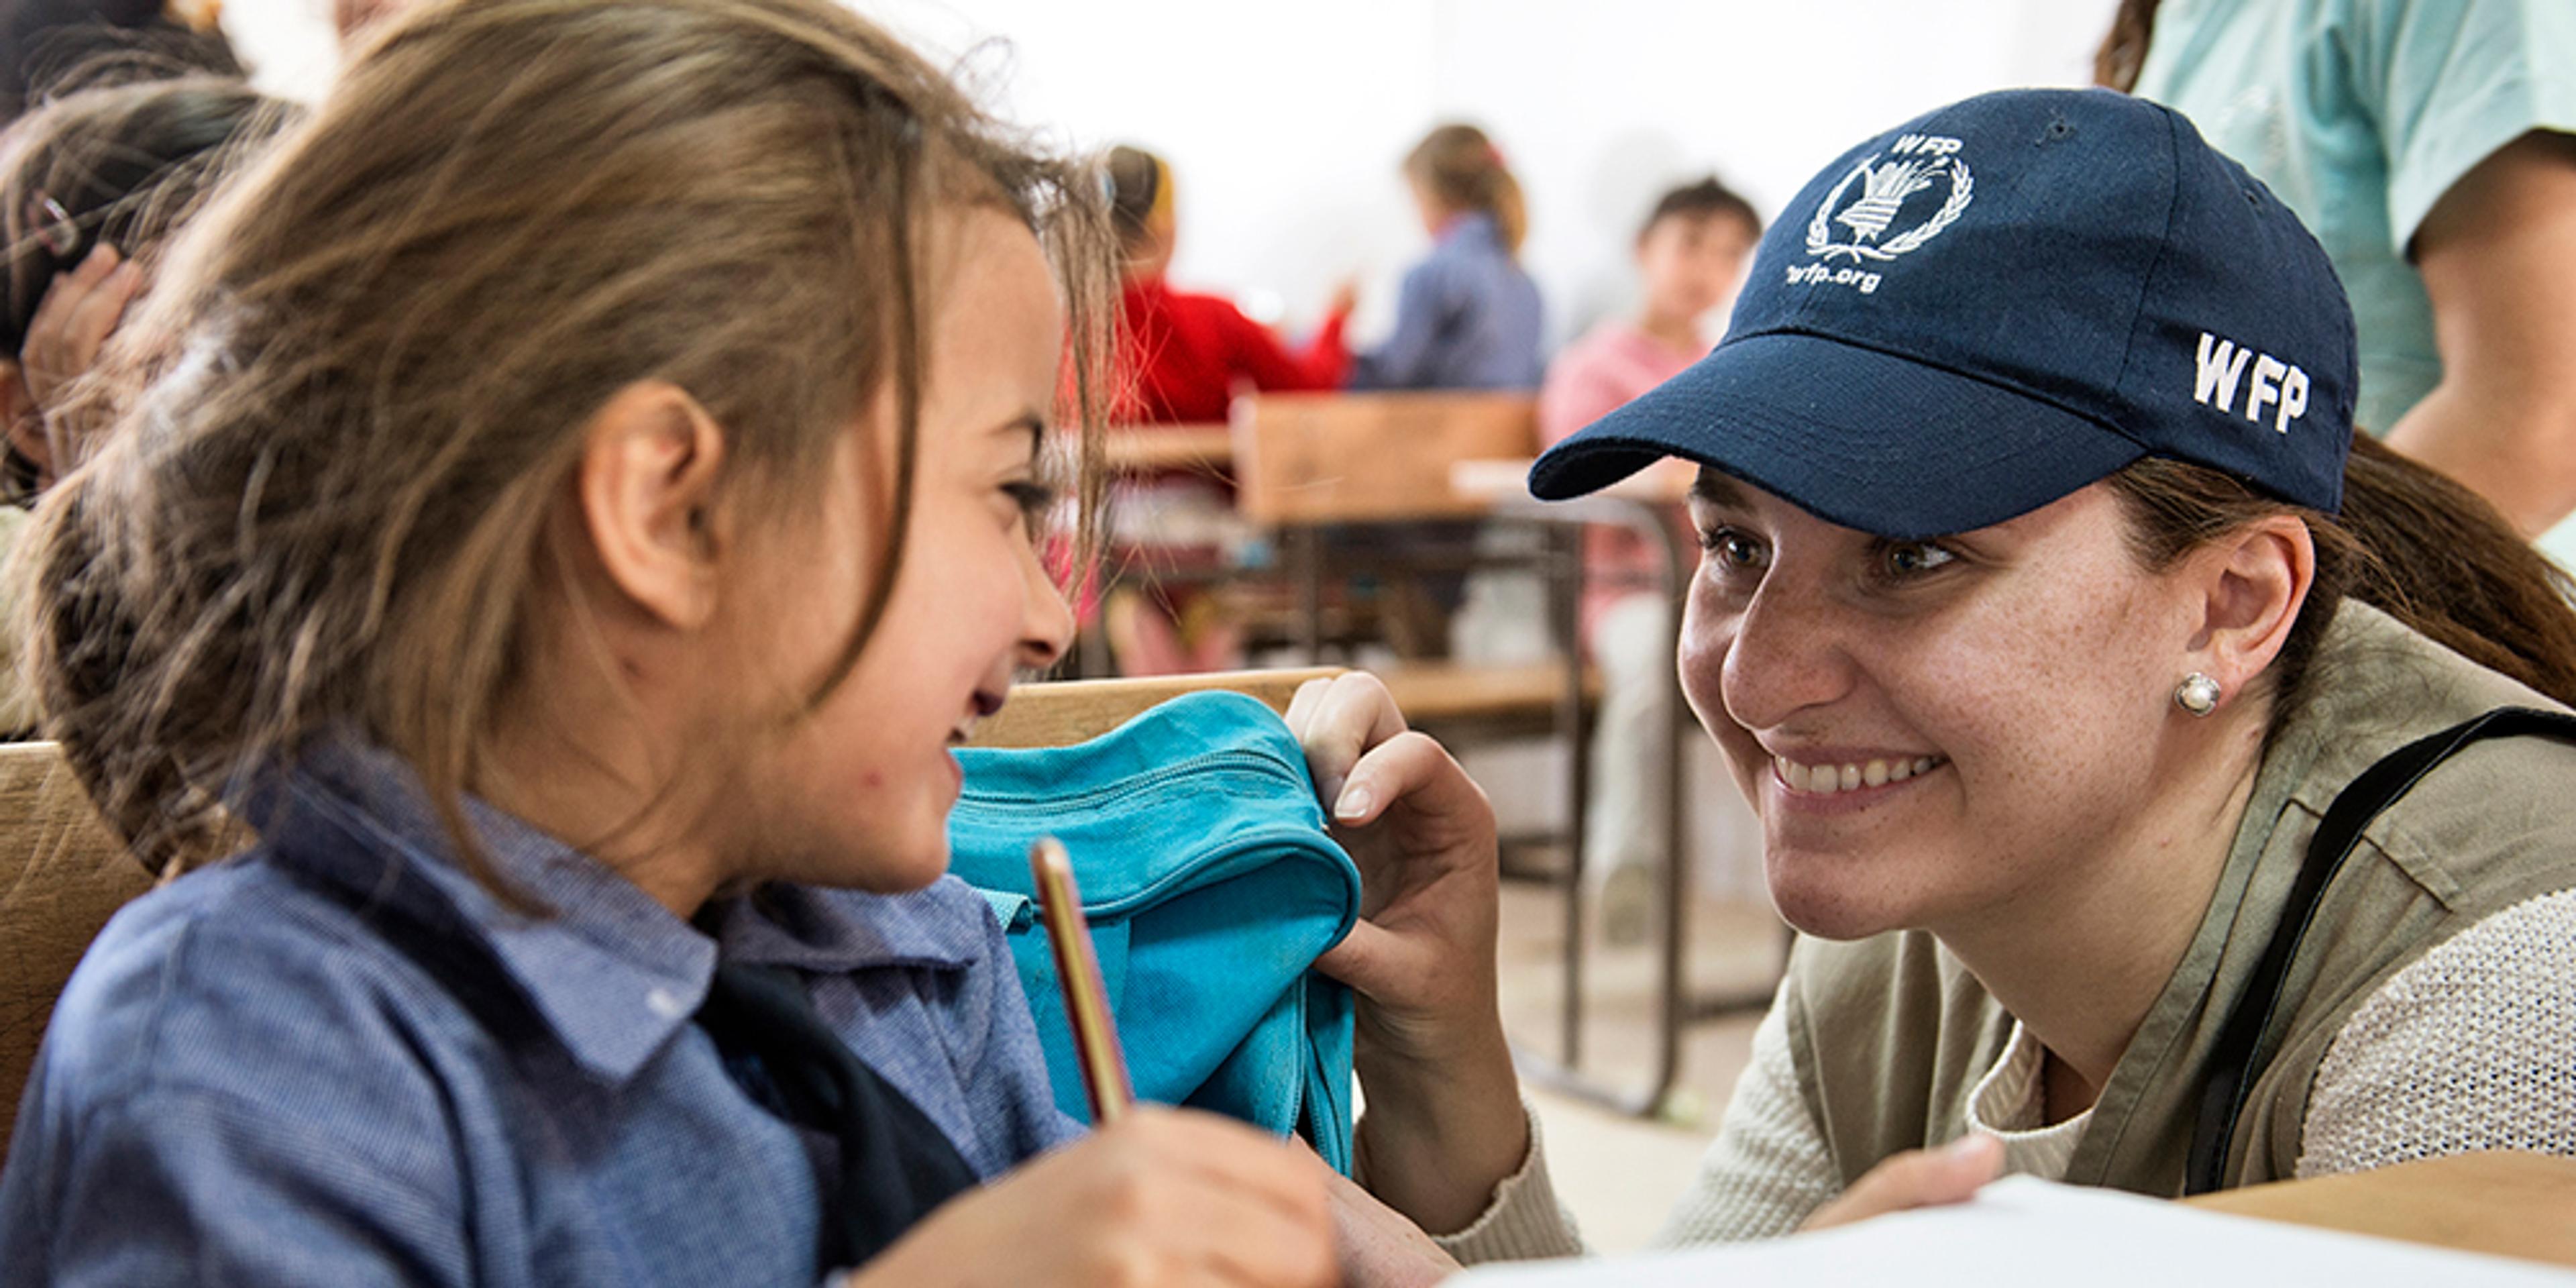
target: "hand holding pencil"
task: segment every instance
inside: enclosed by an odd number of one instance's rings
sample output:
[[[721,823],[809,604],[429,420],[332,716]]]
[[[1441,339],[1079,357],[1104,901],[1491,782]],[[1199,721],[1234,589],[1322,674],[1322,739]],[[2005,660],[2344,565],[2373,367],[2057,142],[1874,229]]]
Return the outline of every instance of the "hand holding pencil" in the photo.
[[[1122,1288],[1145,1283],[1206,1283],[1258,1288],[1318,1288],[1338,1282],[1333,1217],[1325,1186],[1331,1175],[1311,1154],[1233,1122],[1199,1112],[1136,1106],[1068,857],[1051,838],[1032,847],[1032,872],[1099,1130],[943,1207],[879,1258],[838,1281],[835,1288],[907,1288],[993,1282],[1037,1288]],[[1410,1281],[1362,1277],[1355,1288]]]

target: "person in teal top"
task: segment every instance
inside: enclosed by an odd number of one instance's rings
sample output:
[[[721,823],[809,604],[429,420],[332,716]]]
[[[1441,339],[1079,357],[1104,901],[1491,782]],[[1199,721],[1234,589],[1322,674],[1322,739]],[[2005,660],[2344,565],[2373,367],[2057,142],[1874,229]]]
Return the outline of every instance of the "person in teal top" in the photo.
[[[2099,66],[2103,82],[2183,110],[2212,144],[2260,177],[2318,236],[2353,302],[2361,366],[2358,423],[2485,495],[2526,533],[2539,534],[2576,508],[2576,270],[2576,45],[2576,2],[2542,0],[2124,0]]]

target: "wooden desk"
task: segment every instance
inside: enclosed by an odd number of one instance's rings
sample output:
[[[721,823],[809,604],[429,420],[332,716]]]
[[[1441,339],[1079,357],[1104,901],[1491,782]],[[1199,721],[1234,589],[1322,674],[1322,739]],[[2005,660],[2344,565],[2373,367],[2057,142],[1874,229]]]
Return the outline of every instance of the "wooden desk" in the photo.
[[[1180,469],[1222,474],[1230,471],[1233,460],[1232,430],[1225,424],[1185,424],[1111,428],[1105,433],[1104,452],[1109,470],[1115,474],[1144,474]]]
[[[2184,1200],[2185,1204],[2210,1210],[2576,1267],[2576,1159],[2501,1150],[2407,1163],[2362,1173],[2262,1185]]]

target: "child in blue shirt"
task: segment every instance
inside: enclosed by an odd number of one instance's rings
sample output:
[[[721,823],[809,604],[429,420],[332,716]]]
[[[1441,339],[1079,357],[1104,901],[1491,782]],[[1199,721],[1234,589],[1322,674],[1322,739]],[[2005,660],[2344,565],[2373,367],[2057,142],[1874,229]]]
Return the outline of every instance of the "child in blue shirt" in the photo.
[[[1419,212],[1435,240],[1430,254],[1406,273],[1400,291],[1395,329],[1378,348],[1355,356],[1349,385],[1358,390],[1444,389],[1535,390],[1542,382],[1542,305],[1537,286],[1515,259],[1527,227],[1521,188],[1490,139],[1474,125],[1452,124],[1433,129],[1407,156],[1403,169]]]
[[[827,0],[473,0],[412,10],[373,40],[318,111],[181,235],[110,373],[125,384],[106,444],[39,508],[23,558],[46,725],[112,824],[178,878],[120,913],[62,994],[0,1178],[0,1285],[1119,1284],[1322,1285],[1334,1276],[1322,1167],[1247,1128],[1152,1110],[1082,1140],[1053,1107],[1028,1008],[983,901],[944,874],[958,743],[1070,639],[1072,621],[1032,542],[1054,494],[1039,468],[1065,351],[1092,373],[1112,260],[1092,178],[1019,148],[918,57]],[[228,817],[254,844],[204,865]]]

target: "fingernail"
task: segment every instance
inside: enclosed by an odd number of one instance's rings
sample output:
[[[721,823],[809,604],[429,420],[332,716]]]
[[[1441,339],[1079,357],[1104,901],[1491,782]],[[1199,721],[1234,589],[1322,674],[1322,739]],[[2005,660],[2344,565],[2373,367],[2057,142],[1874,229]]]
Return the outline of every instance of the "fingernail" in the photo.
[[[1335,807],[1336,818],[1348,821],[1355,821],[1366,816],[1374,803],[1373,795],[1366,786],[1355,785],[1346,789],[1340,796]]]

